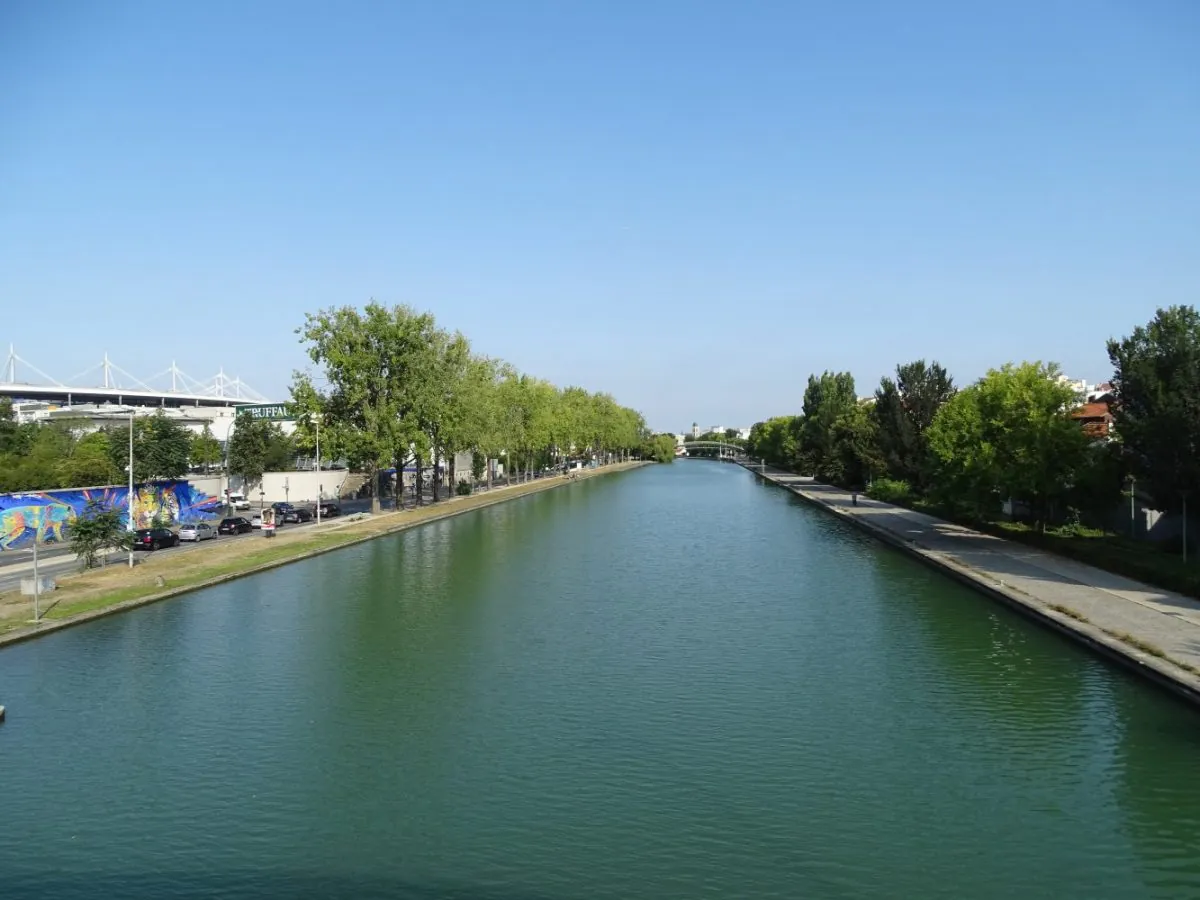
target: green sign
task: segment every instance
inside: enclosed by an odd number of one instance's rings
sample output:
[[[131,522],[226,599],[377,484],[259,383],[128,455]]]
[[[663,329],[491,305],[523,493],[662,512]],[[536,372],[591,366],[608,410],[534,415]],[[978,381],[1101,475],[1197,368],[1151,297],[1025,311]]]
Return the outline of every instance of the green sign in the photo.
[[[250,404],[238,406],[235,413],[239,416],[246,415],[259,419],[263,419],[272,421],[289,420],[294,419],[288,403],[269,403],[267,404]]]

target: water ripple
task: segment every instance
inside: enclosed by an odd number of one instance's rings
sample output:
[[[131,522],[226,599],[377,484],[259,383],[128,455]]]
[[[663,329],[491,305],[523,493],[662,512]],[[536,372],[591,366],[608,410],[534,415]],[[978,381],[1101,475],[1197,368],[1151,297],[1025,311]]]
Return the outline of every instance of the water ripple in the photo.
[[[11,648],[0,655],[0,696],[11,711],[0,737],[5,809],[0,831],[0,894],[27,897],[380,897],[488,900],[738,897],[1104,898],[1200,896],[1200,724],[1192,711],[734,467],[690,461],[563,488]]]

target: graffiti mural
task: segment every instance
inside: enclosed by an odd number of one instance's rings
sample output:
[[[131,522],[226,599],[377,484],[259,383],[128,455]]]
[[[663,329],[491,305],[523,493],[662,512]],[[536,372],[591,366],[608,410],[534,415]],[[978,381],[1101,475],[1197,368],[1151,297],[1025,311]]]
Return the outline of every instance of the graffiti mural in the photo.
[[[0,494],[0,551],[20,549],[32,545],[35,535],[38,541],[51,543],[68,541],[70,522],[95,502],[104,507],[120,510],[126,519],[128,507],[128,487],[111,487]],[[168,525],[210,520],[219,517],[223,511],[222,500],[196,489],[188,481],[163,481],[134,486],[133,505],[134,526],[138,528],[150,526],[157,521]]]

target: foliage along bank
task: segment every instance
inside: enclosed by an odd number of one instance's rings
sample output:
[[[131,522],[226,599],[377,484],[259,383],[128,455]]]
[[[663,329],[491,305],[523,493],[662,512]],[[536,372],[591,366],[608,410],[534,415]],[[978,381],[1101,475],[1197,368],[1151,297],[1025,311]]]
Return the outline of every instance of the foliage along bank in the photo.
[[[1089,435],[1073,415],[1081,402],[1054,364],[1035,363],[1005,364],[960,390],[942,366],[922,360],[897,366],[895,377],[883,377],[872,398],[859,401],[851,374],[827,372],[809,377],[800,414],[775,417],[753,425],[746,448],[752,456],[860,491],[870,484],[873,497],[903,503],[926,500],[967,520],[986,521],[997,517],[1007,499],[1025,509],[1039,532],[1052,525],[1109,527],[1112,512],[1133,487],[1159,510],[1180,511],[1200,494],[1200,316],[1191,306],[1160,309],[1152,321],[1125,338],[1107,342],[1112,367],[1113,430],[1103,438]]]
[[[291,387],[292,407],[297,421],[296,439],[301,448],[315,447],[317,422],[320,421],[322,456],[346,458],[352,468],[368,474],[373,487],[381,470],[415,468],[418,479],[440,459],[448,461],[450,483],[457,482],[454,461],[458,453],[469,451],[473,454],[473,477],[490,482],[494,471],[488,460],[503,460],[506,472],[530,474],[570,458],[584,457],[602,462],[634,455],[661,457],[662,442],[653,438],[639,412],[618,405],[610,395],[573,387],[559,388],[503,362],[473,352],[465,336],[439,327],[433,316],[402,305],[389,307],[373,302],[362,309],[342,306],[307,315],[298,333],[324,387],[308,372],[296,372]],[[441,486],[435,471],[433,486],[435,501]]]

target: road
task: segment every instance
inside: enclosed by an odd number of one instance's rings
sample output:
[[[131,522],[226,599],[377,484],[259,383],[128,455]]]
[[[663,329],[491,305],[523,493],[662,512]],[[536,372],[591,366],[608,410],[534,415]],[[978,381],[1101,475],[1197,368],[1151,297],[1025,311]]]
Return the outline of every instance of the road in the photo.
[[[5,551],[0,557],[0,594],[19,590],[21,579],[32,575],[32,550]],[[42,545],[39,549],[38,570],[40,576],[59,576],[80,570],[78,559],[68,548]],[[179,554],[197,552],[213,544],[222,544],[232,541],[263,539],[261,531],[256,530],[248,533],[237,535],[222,535],[211,541],[182,543],[178,546],[154,551],[134,551],[135,563],[150,552],[157,554]],[[344,515],[369,509],[370,500],[351,500],[338,503]],[[128,552],[120,552],[107,555],[108,564],[127,565]],[[316,528],[316,521],[308,523],[279,526],[287,531]],[[235,514],[249,519],[256,509]]]

